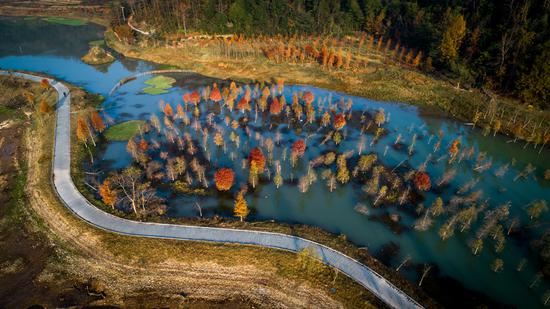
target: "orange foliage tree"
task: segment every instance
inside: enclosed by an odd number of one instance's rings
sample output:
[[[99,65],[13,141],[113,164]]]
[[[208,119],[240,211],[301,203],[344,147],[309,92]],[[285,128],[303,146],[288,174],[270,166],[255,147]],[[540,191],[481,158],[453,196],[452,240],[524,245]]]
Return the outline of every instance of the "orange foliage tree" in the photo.
[[[91,115],[91,124],[95,131],[100,133],[104,131],[106,127],[106,126],[102,118],[97,111],[93,111]]]
[[[139,149],[144,152],[147,151],[148,147],[148,144],[146,140],[142,138],[140,141],[139,145]]]
[[[232,169],[228,168],[219,168],[215,173],[214,177],[216,186],[219,191],[226,191],[230,190],[233,185],[234,181],[234,173]]]
[[[459,151],[460,140],[458,139],[454,139],[450,147],[449,148],[449,155],[452,157],[450,158],[455,158]]]
[[[164,107],[164,114],[169,117],[173,116],[173,110],[170,104],[168,103],[166,103]]]
[[[314,96],[312,92],[308,91],[303,94],[302,98],[307,104],[311,104],[313,102],[314,98]]]
[[[305,140],[298,140],[294,142],[292,146],[292,155],[296,156],[297,157],[302,157],[304,154],[306,149],[306,145],[304,141]]]
[[[191,100],[191,94],[187,92],[182,96],[183,103],[184,102],[186,104],[188,104]]]
[[[414,183],[417,189],[421,191],[426,191],[430,189],[431,187],[431,183],[430,176],[425,172],[420,171],[415,173],[414,178]]]
[[[41,114],[46,114],[50,112],[50,107],[48,103],[47,103],[45,99],[43,99],[40,101],[39,110]]]
[[[253,161],[258,171],[263,171],[265,167],[265,157],[263,153],[260,148],[256,147],[250,151],[249,157],[249,161],[252,165]]]
[[[251,109],[249,102],[244,97],[240,99],[237,105],[237,109],[241,110],[243,113],[246,110],[250,111]]]
[[[88,139],[88,134],[87,130],[88,130],[86,122],[84,118],[80,116],[79,118],[78,116],[77,123],[76,134],[79,141],[86,143]]]
[[[40,83],[40,85],[43,89],[47,89],[50,85],[49,81],[46,79],[42,79]]]
[[[283,107],[281,103],[277,97],[274,97],[271,103],[270,108],[270,113],[274,115],[279,115],[281,112]]]
[[[195,104],[195,105],[199,104],[201,96],[200,98],[200,96],[199,92],[195,90],[191,93],[190,98],[191,103]]]
[[[177,114],[179,118],[183,119],[185,113],[181,104],[178,104],[177,107]]]
[[[336,130],[339,130],[343,128],[346,124],[346,120],[343,114],[337,114],[336,116],[335,114],[333,125]]]
[[[117,201],[117,192],[111,188],[109,179],[106,179],[99,187],[99,194],[101,198],[101,199],[105,204],[110,206],[114,208],[114,206]]]
[[[234,204],[234,214],[235,216],[240,218],[240,221],[244,221],[243,220],[249,213],[249,211],[247,203],[244,197],[244,191],[241,190],[238,194]]]

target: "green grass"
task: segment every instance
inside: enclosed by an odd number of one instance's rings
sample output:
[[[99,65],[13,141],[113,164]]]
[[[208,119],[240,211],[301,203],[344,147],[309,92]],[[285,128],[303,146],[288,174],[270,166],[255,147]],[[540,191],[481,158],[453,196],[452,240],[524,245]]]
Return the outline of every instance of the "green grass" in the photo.
[[[93,40],[95,41],[90,41],[88,44],[91,46],[99,46],[101,47],[105,45],[105,41],[103,40]]]
[[[123,122],[115,125],[107,129],[104,134],[105,138],[111,141],[126,141],[139,132],[140,127],[146,122],[142,120],[131,120],[129,121]]]
[[[178,69],[180,68],[174,65],[162,64],[160,65],[159,65],[158,69],[161,70],[169,70]]]
[[[71,26],[79,26],[86,25],[87,23],[88,22],[80,19],[65,18],[57,17],[45,17],[47,18],[42,18],[42,20],[51,23],[64,25]]]
[[[152,78],[144,82],[148,85],[150,86],[144,88],[142,92],[153,95],[161,94],[169,92],[168,89],[172,87],[172,85],[177,81],[173,78],[160,75]]]
[[[5,116],[7,117],[19,119],[23,119],[23,114],[20,110],[7,107],[3,106],[0,106],[0,116]]]

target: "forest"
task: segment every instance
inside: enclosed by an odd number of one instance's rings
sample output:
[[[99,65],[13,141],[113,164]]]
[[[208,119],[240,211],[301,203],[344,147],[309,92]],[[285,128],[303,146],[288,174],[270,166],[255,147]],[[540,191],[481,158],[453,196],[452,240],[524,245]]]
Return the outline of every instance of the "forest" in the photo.
[[[346,36],[360,37],[365,34],[379,38],[384,42],[392,41],[396,46],[406,46],[424,55],[433,62],[433,67],[444,76],[456,79],[464,86],[479,88],[519,98],[524,105],[546,109],[550,107],[548,100],[550,93],[550,29],[549,25],[550,1],[514,0],[438,1],[324,0],[317,1],[309,0],[136,0],[132,1],[112,1],[112,26],[124,25],[126,18],[132,16],[138,21],[143,21],[155,28],[157,34],[162,35],[181,33],[233,34],[250,36],[269,35],[293,35],[316,34],[340,38]]]

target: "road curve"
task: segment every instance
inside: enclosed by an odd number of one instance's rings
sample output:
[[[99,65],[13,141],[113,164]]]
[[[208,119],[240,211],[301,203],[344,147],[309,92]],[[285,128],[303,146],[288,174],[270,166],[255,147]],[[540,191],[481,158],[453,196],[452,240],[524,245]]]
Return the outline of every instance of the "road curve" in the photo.
[[[322,262],[339,270],[362,285],[389,306],[395,308],[423,308],[422,306],[373,270],[347,255],[315,242],[294,236],[276,233],[233,229],[192,226],[133,221],[114,216],[103,211],[91,204],[76,188],[70,175],[70,93],[68,88],[63,84],[48,78],[51,85],[58,93],[59,99],[57,103],[57,122],[56,126],[53,171],[54,186],[61,200],[74,214],[95,227],[120,234],[144,237],[243,244],[260,246],[298,252],[306,248],[310,248],[316,251]],[[2,75],[11,74],[15,76],[39,82],[43,77],[23,73],[0,71]]]

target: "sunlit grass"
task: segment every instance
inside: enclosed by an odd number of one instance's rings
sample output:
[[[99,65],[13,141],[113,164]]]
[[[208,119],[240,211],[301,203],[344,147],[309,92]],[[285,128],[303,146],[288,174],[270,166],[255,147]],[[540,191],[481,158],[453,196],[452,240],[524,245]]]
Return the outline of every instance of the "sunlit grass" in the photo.
[[[140,127],[146,122],[141,120],[132,120],[121,123],[117,124],[109,128],[105,131],[104,135],[108,140],[113,141],[126,141],[139,132]]]

